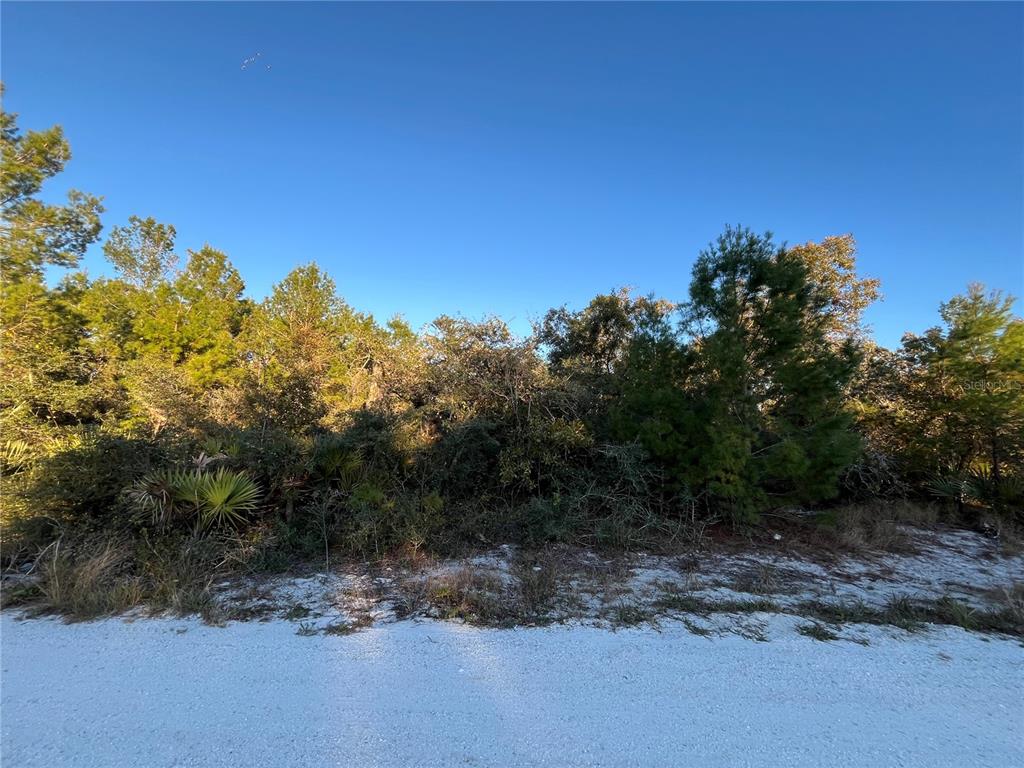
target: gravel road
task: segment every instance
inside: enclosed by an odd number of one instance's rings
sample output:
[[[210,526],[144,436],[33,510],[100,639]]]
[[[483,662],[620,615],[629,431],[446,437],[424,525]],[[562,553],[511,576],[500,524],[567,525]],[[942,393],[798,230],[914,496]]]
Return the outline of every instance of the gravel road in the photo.
[[[864,628],[871,645],[819,642],[794,632],[795,618],[766,615],[769,643],[732,636],[701,638],[677,624],[615,632],[585,627],[485,631],[449,623],[401,623],[378,626],[350,636],[297,636],[295,624],[279,620],[209,627],[190,620],[113,620],[67,625],[51,619],[21,621],[6,613],[0,620],[2,658],[0,744],[3,768],[70,766],[266,766],[270,768],[333,766],[623,766],[782,767],[896,766],[1009,768],[1024,765],[1024,650],[1018,642],[943,628],[912,636],[890,629]]]

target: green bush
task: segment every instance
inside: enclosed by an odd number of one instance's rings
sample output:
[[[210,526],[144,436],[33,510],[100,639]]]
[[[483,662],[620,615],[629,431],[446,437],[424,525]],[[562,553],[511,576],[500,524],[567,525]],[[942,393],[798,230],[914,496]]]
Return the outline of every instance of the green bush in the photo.
[[[237,527],[245,522],[245,514],[255,509],[261,497],[260,487],[246,474],[221,467],[213,471],[193,470],[159,470],[146,475],[125,492],[125,499],[138,518],[147,519],[157,528],[163,529],[182,521],[193,522],[198,528]]]

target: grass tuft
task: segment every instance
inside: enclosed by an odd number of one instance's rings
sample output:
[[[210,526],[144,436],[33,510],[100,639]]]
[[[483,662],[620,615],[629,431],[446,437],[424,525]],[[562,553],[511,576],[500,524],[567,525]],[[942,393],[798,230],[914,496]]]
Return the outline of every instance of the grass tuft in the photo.
[[[123,542],[111,539],[102,542],[93,552],[74,552],[60,539],[45,551],[37,564],[41,578],[39,587],[44,603],[44,608],[62,614],[70,620],[82,620],[120,613],[140,604],[143,596],[140,580],[125,573],[130,554]]]
[[[286,620],[293,621],[306,618],[313,612],[306,606],[299,603],[295,603],[282,613],[282,617]]]
[[[341,636],[345,636],[353,634],[372,625],[374,620],[369,613],[364,613],[357,615],[353,620],[333,623],[324,628],[323,632],[327,635]]]
[[[474,624],[500,624],[508,620],[509,612],[501,599],[504,586],[499,578],[491,574],[468,568],[463,568],[451,573],[433,577],[428,580],[425,592],[425,601],[434,615],[439,618],[458,619]]]
[[[647,623],[654,624],[657,616],[657,612],[633,602],[616,602],[605,610],[604,615],[615,627],[631,627]]]
[[[804,636],[810,637],[818,641],[826,642],[839,640],[840,636],[821,623],[813,622],[797,626],[797,631]]]
[[[296,635],[303,636],[313,636],[318,634],[318,630],[314,622],[301,622],[296,632]]]

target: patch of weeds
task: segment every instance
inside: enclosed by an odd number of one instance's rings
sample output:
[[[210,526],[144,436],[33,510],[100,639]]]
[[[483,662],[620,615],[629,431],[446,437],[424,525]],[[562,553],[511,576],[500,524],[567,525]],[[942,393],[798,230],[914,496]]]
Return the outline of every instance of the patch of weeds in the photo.
[[[313,612],[305,605],[298,603],[293,603],[287,610],[283,612],[282,617],[286,620],[293,621],[306,618]]]
[[[805,602],[796,607],[795,613],[835,625],[854,623],[894,626],[909,632],[920,631],[926,623],[938,625],[958,626],[966,630],[996,633],[1024,637],[1024,604],[1014,607],[1012,595],[1008,603],[991,610],[977,610],[949,596],[930,602],[916,602],[907,596],[895,596],[883,608],[872,608],[861,601],[821,602]]]
[[[338,622],[326,626],[323,631],[325,635],[344,636],[353,634],[360,629],[352,623],[346,622]]]
[[[630,591],[629,582],[632,572],[625,557],[619,557],[608,560],[594,557],[585,559],[579,558],[573,567],[574,579],[578,591],[598,598],[606,605],[620,599]]]
[[[507,625],[512,618],[502,599],[504,586],[500,578],[495,575],[465,568],[452,573],[429,578],[423,598],[435,617],[446,619],[460,619],[472,624],[491,625]]]
[[[239,591],[233,593],[232,598],[237,601],[242,602],[271,602],[274,598],[273,590],[264,585],[256,584],[251,584]]]
[[[651,605],[654,610],[664,613],[676,612],[683,613],[702,614],[707,613],[705,602],[685,592],[667,590],[663,590]]]
[[[147,584],[146,602],[153,612],[168,611],[179,616],[198,614],[209,623],[221,623],[225,620],[224,612],[214,601],[213,588],[218,554],[212,541],[192,537],[183,541],[178,546],[160,547],[150,547],[143,552],[142,566]]]
[[[635,626],[646,623],[654,623],[657,615],[654,611],[635,603],[619,602],[609,607],[604,611],[604,615],[614,626],[619,627]]]
[[[711,612],[722,613],[752,613],[756,612],[777,613],[780,611],[779,605],[774,601],[762,598],[763,599],[745,600],[738,600],[730,599],[707,602]]]
[[[1024,625],[1024,582],[1016,582],[999,590],[999,595],[998,600],[1002,605],[1000,612],[1005,614],[1008,618],[1018,625]]]
[[[381,564],[391,566],[412,573],[422,572],[435,565],[435,559],[421,547],[410,543],[406,543],[382,558]]]
[[[485,568],[469,566],[425,576],[414,576],[398,581],[396,593],[388,595],[396,618],[401,619],[419,615],[448,620],[456,619],[477,625],[503,627],[522,625],[546,625],[558,619],[551,616],[556,606],[564,608],[576,602],[562,588],[567,581],[567,573],[554,552],[545,550],[519,554],[510,564],[510,574],[506,577]]]
[[[840,546],[846,549],[911,553],[913,548],[910,538],[901,525],[930,526],[938,520],[938,509],[932,505],[923,505],[910,502],[879,501],[870,503],[848,505],[830,511],[818,517],[824,533],[831,535]]]
[[[813,622],[797,626],[797,632],[805,636],[810,637],[818,641],[826,642],[839,640],[840,636],[821,623]]]
[[[1004,593],[1005,602],[997,608],[985,610],[976,609],[947,595],[934,602],[908,606],[904,603],[889,603],[884,612],[885,623],[890,623],[911,631],[919,629],[922,623],[957,626],[969,631],[1002,634],[1024,638],[1024,604],[1016,601],[1021,597],[1014,597],[1013,592],[1007,589]]]
[[[634,592],[632,586],[624,582],[605,582],[600,587],[600,591],[591,594],[597,594],[603,606],[610,606],[620,602],[632,596]]]
[[[999,547],[999,553],[1005,557],[1015,556],[1024,552],[1024,530],[1017,524],[1003,515],[988,513],[981,515],[980,524],[982,529],[994,534]]]
[[[681,590],[663,587],[661,592],[651,605],[652,609],[659,613],[679,613],[706,616],[716,613],[754,613],[758,612],[777,613],[781,610],[777,603],[766,598],[750,599],[724,599],[718,600],[701,598]]]
[[[741,577],[738,581],[735,588],[739,591],[756,595],[766,595],[777,594],[785,590],[785,585],[778,570],[769,564],[762,564],[757,568]]]
[[[303,636],[312,636],[318,634],[317,628],[315,622],[301,622],[296,632],[296,635]]]
[[[935,603],[934,609],[938,617],[942,619],[941,623],[958,626],[966,630],[974,630],[977,626],[976,616],[978,612],[970,606],[949,596],[944,596]]]
[[[711,629],[698,624],[691,620],[683,617],[681,620],[687,630],[696,635],[706,637],[711,636],[713,633]]]
[[[701,560],[695,553],[689,553],[677,557],[672,564],[673,568],[681,575],[689,579],[694,578],[700,573],[701,565]]]
[[[246,621],[259,620],[265,621],[273,614],[277,612],[277,607],[271,603],[257,603],[248,605],[235,605],[221,609],[222,616],[222,620],[229,621],[237,621],[242,622]]]
[[[368,613],[360,614],[351,620],[333,623],[324,628],[323,632],[327,635],[344,636],[350,635],[370,626],[373,624],[373,617]]]
[[[399,583],[397,592],[391,597],[392,609],[396,619],[401,620],[418,615],[425,611],[427,606],[427,581],[420,579],[415,578],[405,580]]]
[[[224,610],[215,602],[211,600],[199,611],[199,615],[204,623],[214,626],[224,626],[230,618]]]
[[[551,608],[558,595],[560,582],[559,573],[554,560],[541,558],[536,560],[528,559],[521,560],[515,564],[514,572],[517,579],[516,586],[518,591],[517,600],[519,611],[525,618],[543,619]]]
[[[768,642],[768,637],[765,631],[766,625],[756,621],[744,620],[731,625],[724,631],[735,634],[750,640],[755,640],[759,642]]]
[[[973,611],[969,617],[973,625],[969,628],[977,631],[997,633],[1018,637],[1024,637],[1024,583],[1019,582],[995,592],[996,608]],[[940,600],[938,605],[940,616],[946,616],[950,605]]]
[[[781,609],[775,602],[765,598],[748,600],[725,599],[721,600],[704,599],[676,589],[664,589],[651,605],[652,616],[669,615],[681,621],[691,633],[703,636],[726,633],[736,634],[745,638],[760,641],[767,641],[764,624],[746,616],[729,621],[729,626],[715,630],[698,624],[686,616],[689,614],[707,618],[715,614],[727,614],[778,613]]]
[[[41,608],[63,614],[67,620],[82,620],[121,613],[140,604],[144,596],[143,580],[130,572],[130,554],[126,544],[117,540],[109,539],[95,544],[72,548],[59,539],[40,556],[38,564],[40,575],[39,590],[43,603]]]
[[[892,625],[909,632],[920,631],[922,622],[927,619],[910,598],[903,596],[894,596],[887,603],[881,614],[879,623]]]
[[[880,623],[877,619],[879,613],[860,600],[848,599],[834,602],[804,602],[798,605],[795,612],[799,615],[815,618],[836,625],[840,625],[848,623]]]
[[[0,588],[0,609],[4,609],[29,605],[38,601],[43,595],[39,583],[34,580],[17,583],[6,581]]]

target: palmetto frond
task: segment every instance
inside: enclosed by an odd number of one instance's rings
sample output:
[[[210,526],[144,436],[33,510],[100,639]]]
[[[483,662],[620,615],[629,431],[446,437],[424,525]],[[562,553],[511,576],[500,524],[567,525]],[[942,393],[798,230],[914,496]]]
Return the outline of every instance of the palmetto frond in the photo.
[[[203,475],[198,490],[200,501],[199,513],[201,527],[214,527],[224,525],[236,525],[244,521],[244,513],[251,511],[257,506],[261,496],[259,485],[246,473],[233,471],[222,467],[215,472]]]

